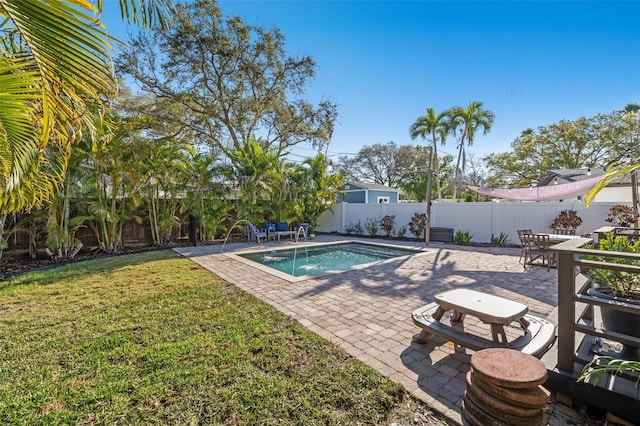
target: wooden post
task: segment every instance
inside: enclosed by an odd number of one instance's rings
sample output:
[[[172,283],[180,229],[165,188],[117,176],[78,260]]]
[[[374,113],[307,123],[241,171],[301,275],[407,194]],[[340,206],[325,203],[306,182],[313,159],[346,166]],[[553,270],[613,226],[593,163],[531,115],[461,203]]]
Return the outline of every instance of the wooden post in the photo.
[[[574,301],[575,283],[575,274],[573,262],[573,252],[557,252],[558,260],[558,288],[557,292],[558,298],[558,339],[557,343],[558,347],[558,360],[557,365],[558,369],[571,373],[573,372],[573,368],[575,351],[575,342],[573,329],[575,317],[575,305]]]
[[[433,171],[432,164],[432,160],[433,150],[431,146],[430,149],[429,159],[427,173],[427,178],[426,201],[426,216],[425,239],[425,245],[429,246],[430,240],[430,223],[432,191],[432,175]]]
[[[638,200],[637,185],[638,187],[637,178],[637,171],[634,170],[631,174],[631,179],[633,210],[634,215],[633,216],[633,225],[636,229],[639,227],[638,222]]]

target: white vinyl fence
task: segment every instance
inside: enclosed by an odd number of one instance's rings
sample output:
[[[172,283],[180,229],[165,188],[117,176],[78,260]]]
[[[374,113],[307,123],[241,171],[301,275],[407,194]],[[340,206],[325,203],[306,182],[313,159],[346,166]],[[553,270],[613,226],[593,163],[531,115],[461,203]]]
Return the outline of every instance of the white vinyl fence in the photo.
[[[550,225],[554,218],[563,210],[575,210],[582,219],[582,224],[577,230],[577,235],[591,233],[596,229],[610,224],[605,221],[611,206],[621,203],[609,202],[594,202],[587,209],[581,201],[569,201],[565,202],[489,202],[473,203],[433,202],[431,210],[431,227],[445,227],[454,229],[454,233],[458,231],[468,231],[473,237],[473,242],[486,243],[491,242],[491,235],[497,236],[503,232],[507,234],[512,243],[517,243],[517,229],[531,229],[535,232],[551,232]],[[394,232],[404,225],[407,229],[406,237],[414,236],[408,231],[408,224],[415,213],[425,213],[427,203],[372,204],[357,204],[341,203],[333,206],[333,212],[327,211],[321,215],[316,230],[320,232],[345,232],[346,227],[360,222],[363,227],[368,219],[380,220],[384,215],[395,215]],[[379,228],[378,235],[384,235],[384,231]]]

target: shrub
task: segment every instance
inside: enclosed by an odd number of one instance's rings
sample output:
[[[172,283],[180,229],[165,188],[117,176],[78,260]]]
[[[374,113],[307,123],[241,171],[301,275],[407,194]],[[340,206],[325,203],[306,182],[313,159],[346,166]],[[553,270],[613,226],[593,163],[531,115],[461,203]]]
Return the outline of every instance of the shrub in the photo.
[[[594,268],[589,271],[590,279],[594,282],[607,287],[611,290],[613,296],[632,298],[638,298],[638,289],[640,289],[640,274],[629,273],[612,270]],[[605,238],[601,238],[598,243],[597,249],[610,252],[636,253],[640,253],[640,240],[635,242],[630,240],[624,236],[615,236],[613,232],[605,233]],[[640,262],[634,260],[608,256],[587,255],[583,257],[587,260],[601,261],[610,263],[625,264],[640,266]]]
[[[560,211],[560,213],[553,221],[550,226],[551,229],[576,229],[582,224],[582,220],[579,216],[575,210],[567,210]]]
[[[345,233],[348,235],[354,234],[355,235],[362,235],[364,234],[364,230],[362,225],[360,221],[356,222],[358,223],[350,223],[349,225],[345,226]]]
[[[608,216],[605,220],[613,226],[625,227],[629,227],[633,226],[634,222],[634,213],[633,208],[626,205],[619,204],[612,206],[609,210]]]
[[[454,236],[454,242],[457,244],[467,244],[471,242],[473,237],[473,235],[468,231],[457,231]]]
[[[406,235],[407,231],[407,227],[406,225],[402,225],[397,231],[397,235],[399,238],[403,238]]]
[[[381,229],[385,232],[386,237],[390,237],[392,235],[394,226],[395,216],[396,215],[386,215],[381,219],[379,224]]]
[[[375,218],[373,219],[368,218],[365,223],[365,227],[370,237],[373,237],[377,236],[378,230],[378,219]]]
[[[504,246],[510,242],[509,237],[508,239],[508,234],[501,232],[499,236],[496,237],[492,232],[491,240],[491,244],[495,246]]]
[[[415,213],[409,223],[409,229],[411,233],[415,235],[416,239],[420,239],[426,227],[426,213],[419,214],[421,213]]]

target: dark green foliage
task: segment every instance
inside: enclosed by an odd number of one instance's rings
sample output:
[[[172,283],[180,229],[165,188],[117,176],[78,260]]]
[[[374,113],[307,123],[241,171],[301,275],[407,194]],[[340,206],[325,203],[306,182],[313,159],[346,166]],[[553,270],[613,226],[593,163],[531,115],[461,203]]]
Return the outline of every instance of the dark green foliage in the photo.
[[[356,222],[358,223],[349,223],[351,224],[345,226],[345,233],[348,235],[363,235],[364,233],[364,229],[360,221]]]
[[[508,234],[501,232],[500,235],[496,236],[492,233],[491,238],[491,244],[495,246],[504,246],[510,242],[509,237],[508,239]]]
[[[594,282],[611,289],[614,296],[631,297],[633,293],[637,294],[640,287],[640,275],[636,274],[611,270],[594,268],[589,271],[590,279]],[[597,249],[611,252],[640,253],[640,239],[634,242],[624,236],[616,236],[612,231],[600,239]],[[584,256],[585,260],[595,260],[610,263],[627,264],[640,266],[640,261],[631,259],[626,259],[618,257],[590,255]]]
[[[415,213],[412,217],[411,221],[409,223],[409,229],[411,233],[415,235],[416,239],[420,239],[426,227],[426,213]]]
[[[365,223],[365,229],[366,229],[369,236],[373,238],[373,237],[377,236],[378,230],[378,221],[377,217],[372,219],[368,218],[367,219]]]
[[[459,244],[468,244],[472,241],[473,235],[468,231],[462,231],[458,230],[454,235],[454,243]]]

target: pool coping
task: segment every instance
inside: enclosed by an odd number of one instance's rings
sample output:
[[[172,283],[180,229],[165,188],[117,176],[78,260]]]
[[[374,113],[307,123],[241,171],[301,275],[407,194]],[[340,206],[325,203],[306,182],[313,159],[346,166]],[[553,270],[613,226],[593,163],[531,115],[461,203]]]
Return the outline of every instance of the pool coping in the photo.
[[[295,246],[271,247],[265,249],[263,246],[242,251],[226,253],[221,253],[225,256],[252,267],[260,270],[292,283],[294,283],[341,273],[354,270],[361,270],[376,265],[404,259],[422,254],[428,253],[428,249],[419,247],[413,247],[386,243],[370,242],[359,240],[348,239],[344,240],[325,242],[306,242]],[[299,276],[294,276],[246,258],[241,255],[246,254],[258,253],[266,251],[299,249],[351,243],[374,246],[386,247],[408,251],[413,251],[414,253],[382,260],[355,265],[351,267],[326,271],[321,273]]]

